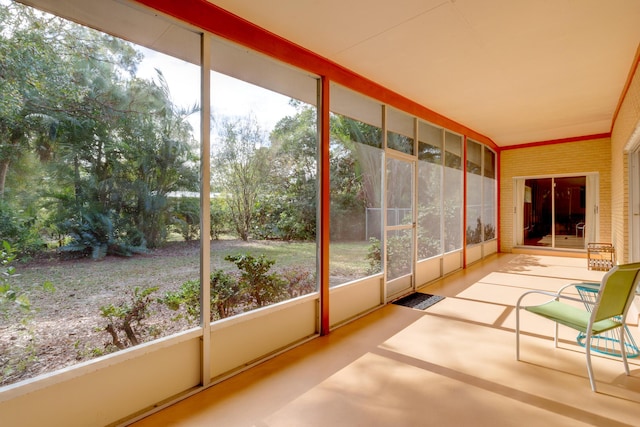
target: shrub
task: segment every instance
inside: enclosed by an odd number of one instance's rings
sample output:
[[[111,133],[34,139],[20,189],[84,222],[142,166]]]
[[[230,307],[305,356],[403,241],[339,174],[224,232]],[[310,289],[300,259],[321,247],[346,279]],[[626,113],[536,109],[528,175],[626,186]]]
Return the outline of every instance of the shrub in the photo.
[[[111,304],[100,307],[102,317],[106,318],[108,322],[103,329],[111,335],[113,345],[120,349],[137,345],[141,342],[139,329],[142,325],[143,321],[150,315],[150,307],[153,301],[150,295],[154,292],[158,290],[158,287],[151,287],[143,289],[137,287],[129,292],[129,301],[122,301],[116,305]]]
[[[6,315],[12,305],[16,304],[19,307],[25,310],[29,310],[30,306],[30,303],[27,297],[22,294],[20,294],[10,285],[10,278],[16,274],[15,269],[11,264],[16,258],[16,252],[7,241],[3,241],[0,250],[0,314]]]
[[[241,292],[247,294],[254,306],[262,307],[282,300],[287,291],[287,283],[279,274],[275,273],[267,274],[275,262],[275,260],[267,259],[263,253],[258,258],[246,253],[239,255],[228,255],[224,259],[234,263],[241,271],[241,275],[239,283]]]
[[[294,297],[306,294],[315,290],[315,279],[311,273],[293,269],[286,270],[283,276],[276,272],[268,273],[276,261],[268,259],[263,255],[256,257],[249,254],[241,254],[224,257],[228,261],[233,262],[241,272],[239,277],[219,269],[212,272],[210,276],[210,288],[211,320],[224,318],[254,308],[258,308],[281,301],[288,297]],[[172,310],[176,311],[183,307],[187,318],[191,324],[200,318],[200,280],[185,281],[176,292],[167,292],[160,301]]]
[[[94,259],[101,259],[107,255],[130,256],[136,253],[146,252],[146,243],[141,233],[136,230],[128,232],[124,230],[119,233],[111,218],[106,214],[95,211],[90,211],[82,214],[80,219],[71,219],[62,223],[58,228],[71,237],[71,242],[57,249],[64,257],[79,258],[89,256]]]
[[[235,308],[243,302],[243,295],[236,278],[222,270],[218,269],[211,273],[210,278],[210,295],[211,311],[209,320],[213,320],[217,318],[224,318],[234,314]],[[188,321],[191,323],[197,322],[200,316],[200,280],[192,280],[186,282],[181,285],[180,289],[174,292],[167,292],[160,301],[172,310],[177,311],[180,307],[184,307]]]
[[[368,275],[376,274],[382,271],[382,251],[381,244],[380,240],[372,237],[369,240],[370,243],[367,255],[366,257],[369,261],[370,266],[367,271]]]
[[[19,212],[14,209],[6,202],[0,199],[0,240],[9,242],[14,251],[23,258],[33,255],[42,250],[44,246],[44,242],[36,231],[36,219],[27,215],[23,212]]]
[[[215,240],[219,239],[222,233],[226,232],[230,227],[230,216],[227,204],[220,198],[215,198],[211,200],[210,217],[210,237]]]
[[[213,320],[216,312],[218,318],[223,318],[228,317],[235,313],[235,308],[244,303],[244,294],[236,277],[235,277],[219,269],[211,274],[210,286],[211,288],[211,320]]]
[[[317,287],[316,282],[315,275],[307,270],[299,270],[295,268],[288,268],[283,270],[282,275],[288,284],[287,287],[287,291],[290,298],[294,298],[300,296],[308,294],[315,291]]]
[[[192,198],[184,197],[173,200],[171,210],[171,220],[172,226],[176,231],[180,233],[185,241],[190,241],[195,239],[199,236],[200,226],[200,202],[198,198]]]

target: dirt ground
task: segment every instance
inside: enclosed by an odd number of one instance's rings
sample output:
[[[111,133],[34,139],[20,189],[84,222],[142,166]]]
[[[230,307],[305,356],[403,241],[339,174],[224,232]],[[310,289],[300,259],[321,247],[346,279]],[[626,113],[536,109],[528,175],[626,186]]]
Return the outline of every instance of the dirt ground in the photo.
[[[101,307],[110,304],[116,305],[131,299],[131,290],[135,288],[159,287],[152,295],[153,302],[149,305],[150,315],[136,331],[144,342],[196,326],[183,319],[175,319],[178,313],[155,301],[168,290],[175,290],[187,280],[197,279],[199,270],[199,242],[180,242],[130,258],[107,257],[99,261],[87,259],[71,260],[61,260],[55,256],[44,257],[15,265],[19,276],[12,280],[12,285],[30,299],[32,311],[27,312],[11,307],[5,312],[0,312],[0,386],[10,384],[79,363],[115,351],[111,336],[104,330],[108,320],[101,315]],[[46,290],[43,281],[50,281],[53,290]],[[221,241],[214,244],[220,247],[228,243]]]

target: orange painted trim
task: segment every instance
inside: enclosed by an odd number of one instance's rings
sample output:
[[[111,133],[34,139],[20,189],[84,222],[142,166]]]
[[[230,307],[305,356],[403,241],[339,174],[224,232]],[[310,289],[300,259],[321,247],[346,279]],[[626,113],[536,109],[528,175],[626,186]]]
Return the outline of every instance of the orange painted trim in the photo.
[[[329,257],[330,245],[330,140],[330,84],[329,80],[325,78],[321,78],[320,85],[319,131],[320,143],[320,213],[319,217],[320,225],[319,263],[320,273],[320,335],[328,335],[330,331],[330,317],[329,304],[330,300],[329,289],[329,284],[330,272],[329,267],[330,261]]]
[[[639,44],[633,61],[629,73],[628,77],[622,92],[616,109],[613,116],[611,126],[611,132],[613,132],[613,128],[615,124],[623,103],[627,95],[633,80],[637,72],[640,65],[640,44]]]
[[[527,143],[509,146],[501,147],[501,151],[516,149],[526,148],[551,145],[564,143],[584,141],[591,140],[607,138],[611,138],[611,132],[598,134],[574,137],[552,140]]]
[[[499,147],[489,138],[459,123],[429,109],[362,76],[310,51],[204,0],[134,0],[137,2],[221,37],[267,55],[345,86],[360,93],[454,132],[469,136],[499,152]]]
[[[496,230],[497,248],[497,252],[500,253],[501,251],[501,225],[501,190],[500,192],[501,184],[501,154],[499,151],[496,156],[496,190],[497,204],[496,208],[497,210],[496,214],[497,218],[496,219],[497,223]]]
[[[463,246],[462,244],[463,249],[462,254],[463,258],[462,263],[463,268],[467,268],[467,241],[466,237],[467,221],[468,221],[467,214],[467,188],[468,184],[467,173],[467,158],[468,154],[467,149],[468,139],[465,135],[463,142],[463,158],[462,162],[463,168],[463,200],[462,211],[463,228],[462,232]]]

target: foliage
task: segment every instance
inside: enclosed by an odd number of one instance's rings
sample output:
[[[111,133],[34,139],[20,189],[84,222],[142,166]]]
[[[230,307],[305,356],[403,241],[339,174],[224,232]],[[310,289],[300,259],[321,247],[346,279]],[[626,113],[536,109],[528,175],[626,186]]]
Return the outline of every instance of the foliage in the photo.
[[[496,238],[495,237],[495,227],[491,224],[484,224],[484,228],[480,218],[477,218],[476,226],[475,228],[467,227],[466,234],[467,244],[476,244]]]
[[[198,319],[200,311],[200,280],[190,280],[183,283],[177,291],[167,291],[163,297],[158,300],[170,309],[174,311],[178,311],[183,304],[185,308],[186,315],[190,322]]]
[[[440,210],[439,206],[429,205],[426,206],[422,205],[418,207],[418,225],[417,229],[418,255],[418,259],[425,259],[430,257],[439,255],[442,251],[440,237],[440,218],[439,214]]]
[[[369,241],[370,243],[366,258],[369,262],[369,268],[367,272],[370,275],[380,273],[382,270],[382,249],[380,240],[374,238],[370,238]]]
[[[317,118],[316,108],[298,101],[289,101],[296,109],[296,114],[281,119],[276,125],[270,136],[270,147],[273,166],[266,195],[259,198],[259,205],[261,212],[261,235],[266,238],[275,238],[285,240],[311,240],[315,238],[316,232],[317,198],[318,191],[317,184],[317,155],[318,151]]]
[[[390,236],[384,250],[387,263],[387,277],[391,279],[399,277],[410,270],[411,257],[406,255],[409,253],[411,242],[410,236],[406,234]],[[382,272],[382,255],[383,251],[381,247],[381,242],[377,239],[371,237],[367,256],[370,266],[367,274],[376,274]]]
[[[250,236],[263,239],[298,240],[309,240],[315,238],[316,230],[317,192],[317,132],[315,108],[296,101],[291,101],[296,109],[296,114],[282,118],[271,133],[268,140],[252,116],[232,120],[228,118],[219,119],[220,148],[214,155],[212,163],[214,180],[225,194],[223,199],[227,205],[229,218],[237,236],[246,241]]]
[[[491,224],[485,224],[484,229],[484,235],[485,241],[491,240],[496,238],[495,229],[495,227]]]
[[[35,229],[36,223],[36,218],[24,212],[17,212],[4,200],[0,199],[0,241],[6,241],[10,243],[15,251],[24,259],[40,251],[44,243],[38,234]]]
[[[159,289],[156,287],[150,287],[142,289],[140,287],[136,287],[128,293],[128,301],[122,301],[116,304],[110,304],[100,307],[101,316],[107,320],[107,324],[103,329],[111,335],[113,345],[119,349],[123,349],[130,346],[138,345],[141,341],[139,330],[142,326],[143,321],[150,315],[150,307],[153,301],[150,295]]]
[[[315,212],[311,214],[310,209],[306,209],[300,206],[304,203],[300,200],[290,199],[288,195],[279,193],[270,193],[259,196],[256,204],[252,234],[255,238],[264,240],[275,239],[287,241],[298,240],[312,240],[315,236]],[[305,199],[301,195],[300,199]]]
[[[199,236],[200,226],[200,201],[198,198],[194,198],[180,197],[182,198],[172,199],[171,208],[172,225],[182,236],[185,241],[190,241],[195,239]]]
[[[4,196],[14,211],[22,214],[12,216],[12,241],[22,253],[41,247],[35,237],[48,233],[62,243],[66,240],[66,233],[74,233],[73,241],[63,251],[74,253],[90,252],[97,256],[110,249],[125,254],[129,251],[126,247],[157,246],[165,240],[170,221],[167,194],[173,191],[196,189],[198,180],[195,142],[188,119],[199,107],[180,108],[173,104],[167,83],[159,70],[156,79],[136,78],[136,70],[143,56],[130,43],[13,2],[8,5],[0,5],[1,24],[0,43],[0,90],[4,95],[0,101],[0,199]],[[0,225],[5,233],[9,227]]]
[[[257,257],[249,254],[240,254],[236,255],[228,255],[225,259],[234,263],[241,272],[239,278],[219,268],[210,274],[210,291],[211,313],[209,320],[222,319],[252,308],[257,308],[313,292],[316,288],[315,279],[312,273],[294,268],[285,269],[282,274],[275,272],[269,273],[270,268],[275,264],[275,260],[267,259],[264,254]],[[182,284],[178,290],[167,292],[160,301],[172,310],[176,311],[183,307],[187,318],[192,323],[198,319],[200,314],[200,280],[191,280]]]
[[[291,267],[283,270],[282,275],[285,280],[288,284],[287,287],[288,297],[293,298],[305,295],[313,292],[317,290],[316,278],[314,274],[308,271]]]
[[[228,231],[230,222],[230,216],[228,206],[221,198],[216,197],[211,199],[210,216],[210,235],[211,239],[218,240],[224,232]]]
[[[224,318],[234,314],[234,310],[243,300],[243,296],[238,284],[237,279],[223,270],[219,269],[210,274],[210,301],[211,307],[209,320]],[[182,284],[180,288],[176,291],[168,291],[161,300],[169,308],[175,311],[184,306],[188,320],[192,323],[199,319],[200,313],[200,280],[191,280]]]
[[[119,233],[109,216],[95,211],[90,211],[81,215],[80,221],[68,220],[59,226],[62,231],[71,237],[71,242],[59,248],[58,251],[65,256],[75,258],[89,256],[93,259],[101,259],[107,255],[130,256],[136,253],[146,252],[144,239],[139,233]]]
[[[330,173],[331,189],[331,240],[360,240],[371,234],[365,229],[367,208],[377,208],[381,207],[382,151],[382,130],[378,127],[374,126],[334,113],[331,118]],[[381,237],[378,232],[373,237]]]
[[[17,275],[15,267],[11,264],[17,260],[17,252],[7,241],[3,241],[0,250],[0,316],[11,320],[20,326],[11,340],[22,339],[25,343],[21,352],[17,353],[5,350],[0,340],[0,385],[25,371],[31,364],[37,361],[37,344],[31,322],[34,310],[27,295],[16,288],[11,282]],[[54,291],[53,285],[49,282],[45,282],[42,288],[46,291]]]
[[[20,293],[11,286],[10,280],[16,273],[15,267],[10,264],[16,260],[16,252],[7,241],[3,241],[0,250],[0,314],[6,315],[10,308],[9,305],[14,305],[25,311],[30,310],[31,305],[29,300],[25,295]]]
[[[225,200],[229,209],[231,221],[239,238],[247,242],[253,224],[256,202],[259,194],[265,190],[265,185],[270,168],[269,152],[266,146],[266,137],[254,118],[250,117],[235,119],[221,119],[219,124],[220,148],[213,156],[212,163],[212,175],[215,181],[225,193]]]
[[[410,234],[399,232],[387,236],[387,242],[385,246],[386,250],[385,251],[387,263],[386,265],[387,271],[387,279],[394,279],[411,272],[412,257],[411,254],[412,238]]]
[[[476,224],[475,228],[468,226],[466,232],[466,242],[469,246],[469,244],[477,244],[482,242],[482,223],[480,218],[477,218]]]
[[[220,269],[211,273],[210,288],[211,286],[211,321],[215,318],[223,318],[228,317],[235,313],[235,309],[245,301],[244,297],[244,293],[237,278]]]
[[[247,295],[252,303],[257,307],[262,307],[282,300],[286,292],[287,282],[277,273],[267,274],[275,262],[275,260],[267,259],[264,254],[257,257],[249,254],[241,254],[237,255],[228,255],[224,259],[234,263],[241,272],[239,283],[241,291]]]

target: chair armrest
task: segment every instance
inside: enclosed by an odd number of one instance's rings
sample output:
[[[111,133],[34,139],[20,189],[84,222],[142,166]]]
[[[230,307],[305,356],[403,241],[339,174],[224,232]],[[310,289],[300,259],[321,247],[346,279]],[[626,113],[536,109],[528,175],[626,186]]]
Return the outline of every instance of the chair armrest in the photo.
[[[516,308],[517,309],[521,308],[521,303],[524,298],[529,295],[536,294],[549,296],[553,298],[552,300],[558,301],[560,299],[568,300],[583,303],[586,301],[578,297],[573,297],[561,294],[561,291],[575,284],[570,284],[572,285],[567,285],[563,287],[560,291],[556,292],[545,291],[541,290],[534,290],[528,291],[522,294],[517,301]]]

